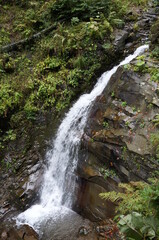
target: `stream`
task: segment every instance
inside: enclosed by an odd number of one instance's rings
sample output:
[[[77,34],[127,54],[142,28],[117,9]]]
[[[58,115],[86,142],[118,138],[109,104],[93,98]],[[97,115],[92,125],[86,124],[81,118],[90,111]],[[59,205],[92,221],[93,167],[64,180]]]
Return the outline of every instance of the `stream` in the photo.
[[[91,107],[96,97],[100,95],[106,87],[111,77],[117,70],[121,66],[127,64],[147,49],[148,49],[148,45],[144,45],[136,49],[135,53],[125,58],[119,65],[114,67],[109,71],[103,73],[90,93],[82,95],[72,107],[66,115],[58,129],[56,136],[52,143],[52,149],[47,154],[47,167],[43,179],[43,183],[41,187],[40,198],[39,203],[32,206],[24,212],[19,214],[16,219],[17,225],[26,224],[30,225],[38,232],[42,239],[70,239],[74,239],[80,226],[83,225],[83,221],[87,224],[89,224],[87,220],[83,220],[84,219],[71,209],[76,202],[75,190],[77,182],[77,177],[75,172],[78,162],[78,154],[80,146],[80,143]],[[60,236],[61,232],[63,232],[64,236]]]

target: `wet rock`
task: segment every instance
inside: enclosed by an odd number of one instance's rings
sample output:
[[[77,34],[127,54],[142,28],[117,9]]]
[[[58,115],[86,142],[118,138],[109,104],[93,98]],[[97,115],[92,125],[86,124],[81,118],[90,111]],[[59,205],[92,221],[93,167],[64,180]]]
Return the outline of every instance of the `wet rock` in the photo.
[[[86,228],[82,226],[79,230],[79,235],[84,235],[85,236],[89,234],[90,230],[89,230]]]
[[[28,225],[24,225],[22,226],[18,229],[15,227],[9,226],[12,224],[8,225],[8,229],[2,230],[1,239],[2,240],[7,240],[5,239],[10,240],[38,240],[39,238],[38,234],[29,226]]]
[[[100,181],[98,182],[99,181],[95,178],[92,178],[88,181],[83,180],[82,185],[82,194],[79,194],[78,201],[78,203],[80,207],[81,210],[82,208],[82,214],[83,216],[87,216],[90,220],[95,221],[99,221],[106,218],[112,217],[114,214],[115,206],[111,202],[103,200],[99,197],[99,194],[106,191],[106,185],[103,181],[103,186],[104,184],[105,188],[100,186]],[[98,183],[98,184],[96,183],[97,181]]]
[[[39,238],[38,234],[32,229],[34,228],[31,228],[31,227],[27,225],[22,225],[24,226],[20,227],[21,228],[17,230],[17,232],[20,238],[24,240],[38,240]]]
[[[128,32],[124,30],[118,30],[120,29],[116,30],[114,34],[115,36],[114,45],[117,50],[120,51],[123,49],[126,43],[127,42],[125,42],[128,37],[129,33]]]

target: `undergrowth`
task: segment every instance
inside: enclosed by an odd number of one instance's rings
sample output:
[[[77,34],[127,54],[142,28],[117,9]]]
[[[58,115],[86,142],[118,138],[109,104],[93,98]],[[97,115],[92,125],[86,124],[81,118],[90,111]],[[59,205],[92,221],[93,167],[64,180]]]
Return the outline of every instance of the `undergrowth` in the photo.
[[[116,212],[117,214],[115,218],[121,231],[126,235],[127,239],[133,239],[137,240],[148,239],[159,239],[159,183],[159,179],[151,179],[151,185],[143,182],[131,182],[128,184],[118,184],[124,190],[121,192],[116,192],[100,193],[100,197],[106,200],[109,200],[118,204],[116,208]]]

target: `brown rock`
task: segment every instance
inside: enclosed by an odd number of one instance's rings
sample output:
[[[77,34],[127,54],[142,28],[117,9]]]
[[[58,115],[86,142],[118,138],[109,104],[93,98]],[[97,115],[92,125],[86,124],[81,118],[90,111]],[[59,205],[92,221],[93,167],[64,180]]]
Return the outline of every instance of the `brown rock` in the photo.
[[[4,240],[6,240],[8,236],[6,231],[3,231],[1,235],[1,239]]]

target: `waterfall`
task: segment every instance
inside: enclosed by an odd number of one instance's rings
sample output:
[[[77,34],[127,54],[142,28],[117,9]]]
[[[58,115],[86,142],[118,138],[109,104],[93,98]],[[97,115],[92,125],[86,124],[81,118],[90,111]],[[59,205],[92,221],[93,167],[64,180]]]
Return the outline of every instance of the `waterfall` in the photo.
[[[58,217],[63,215],[68,212],[71,208],[76,178],[74,171],[75,171],[78,161],[78,154],[80,143],[81,138],[83,134],[90,108],[96,97],[100,95],[103,91],[107,85],[111,77],[117,70],[119,66],[127,64],[132,60],[142,53],[147,49],[148,49],[148,45],[145,45],[138,48],[133,54],[128,56],[119,65],[114,67],[109,71],[105,72],[99,79],[96,84],[94,88],[89,94],[85,94],[81,96],[68,112],[60,125],[55,138],[53,142],[53,146],[47,157],[48,166],[45,172],[44,177],[39,204],[34,205],[24,212],[18,215],[17,219],[17,224],[28,224],[35,228],[38,231],[42,222],[46,222],[46,219],[51,218],[55,221]]]

